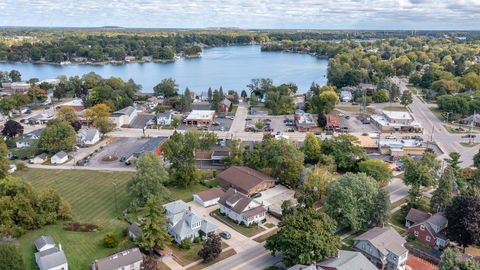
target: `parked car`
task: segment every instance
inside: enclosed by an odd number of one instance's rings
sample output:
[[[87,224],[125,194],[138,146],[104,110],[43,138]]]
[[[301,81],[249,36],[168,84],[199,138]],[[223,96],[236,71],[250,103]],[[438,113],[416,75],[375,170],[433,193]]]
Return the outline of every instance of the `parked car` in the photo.
[[[211,125],[216,126],[218,126],[221,125],[217,122],[215,122]]]
[[[472,134],[466,134],[468,135],[463,135],[462,138],[476,138],[476,135]]]
[[[249,118],[244,119],[247,121],[251,121],[253,119]]]
[[[282,132],[278,131],[277,130],[276,135],[281,135],[281,133]]]
[[[362,124],[370,124],[370,120],[367,118],[365,118],[361,120]]]
[[[266,118],[262,121],[267,122],[271,122],[272,120],[268,118]]]
[[[225,118],[227,119],[234,120],[234,117],[232,116],[226,116]]]
[[[342,113],[340,113],[336,116],[340,117],[344,117],[346,115]]]
[[[348,119],[346,120],[350,119],[350,116],[346,115],[345,118],[346,119]]]
[[[220,236],[225,239],[229,239],[231,238],[231,234],[230,233],[226,231],[223,231],[219,233]]]
[[[263,129],[265,130],[263,131],[268,132],[273,132],[273,129],[269,127],[267,127]]]
[[[257,192],[258,193],[254,193],[251,195],[251,199],[252,197],[253,199],[261,197],[263,195],[261,193]]]

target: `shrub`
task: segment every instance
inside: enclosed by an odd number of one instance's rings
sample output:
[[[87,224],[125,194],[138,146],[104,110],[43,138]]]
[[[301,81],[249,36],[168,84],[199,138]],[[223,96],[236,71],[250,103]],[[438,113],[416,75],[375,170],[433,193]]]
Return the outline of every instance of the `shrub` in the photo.
[[[18,171],[22,171],[23,170],[27,167],[26,166],[24,162],[16,162],[15,164],[17,168]]]
[[[187,250],[191,248],[192,242],[191,238],[186,238],[182,240],[178,246],[181,249],[185,249]]]
[[[118,246],[119,242],[117,238],[112,234],[108,234],[104,237],[103,242],[105,247],[109,248],[113,248]]]
[[[194,238],[193,243],[200,243],[201,241],[201,240],[200,236],[198,236]]]

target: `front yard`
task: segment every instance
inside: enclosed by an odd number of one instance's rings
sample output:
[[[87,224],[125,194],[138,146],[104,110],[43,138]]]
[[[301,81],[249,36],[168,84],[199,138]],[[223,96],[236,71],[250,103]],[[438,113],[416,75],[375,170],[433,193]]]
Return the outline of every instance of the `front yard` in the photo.
[[[257,225],[253,225],[249,227],[247,227],[243,225],[238,224],[229,218],[221,214],[219,209],[216,210],[210,213],[215,218],[233,229],[249,238],[256,235],[261,232],[266,230],[265,229]]]
[[[199,250],[201,250],[203,246],[203,242],[199,242],[201,243],[192,243],[190,249],[183,249],[179,248],[176,244],[172,244],[168,246],[168,247],[172,249],[174,255],[173,258],[177,263],[184,267],[201,259],[198,255]],[[222,250],[223,250],[229,247],[226,243],[222,241]]]

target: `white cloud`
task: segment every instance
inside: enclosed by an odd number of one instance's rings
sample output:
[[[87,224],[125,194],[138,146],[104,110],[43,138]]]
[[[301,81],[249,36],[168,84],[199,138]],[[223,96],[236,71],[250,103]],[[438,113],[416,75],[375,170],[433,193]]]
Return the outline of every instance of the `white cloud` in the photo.
[[[212,0],[19,0],[0,0],[0,9],[2,13],[0,25],[25,26],[92,26],[115,25],[127,27],[199,27],[232,26],[247,28],[301,28],[338,29],[353,28],[376,29],[468,29],[475,30],[480,28],[480,21],[477,17],[480,12],[480,0],[363,0]]]

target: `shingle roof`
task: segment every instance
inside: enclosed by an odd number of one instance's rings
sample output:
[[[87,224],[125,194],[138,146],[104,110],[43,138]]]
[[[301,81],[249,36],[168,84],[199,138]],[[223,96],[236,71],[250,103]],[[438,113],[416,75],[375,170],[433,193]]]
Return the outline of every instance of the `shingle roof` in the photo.
[[[89,141],[93,140],[93,139],[97,134],[99,131],[97,129],[93,128],[89,129],[83,129],[78,132],[78,135],[82,137],[83,137],[84,140]]]
[[[339,256],[330,258],[318,264],[319,266],[324,267],[329,267],[333,268],[337,270],[350,270],[354,269],[359,270],[377,270],[378,268],[374,265],[363,255],[359,252],[347,251],[343,250],[339,250]]]
[[[408,251],[402,245],[407,242],[403,237],[396,232],[393,228],[389,227],[385,227],[383,228],[379,227],[375,227],[359,236],[353,239],[356,240],[363,240],[368,241],[384,255],[388,254],[389,251],[393,253],[398,256],[403,254]]]
[[[175,214],[183,212],[188,208],[186,203],[185,202],[181,200],[177,200],[163,205],[164,208],[170,213]]]
[[[439,227],[443,227],[447,225],[448,223],[448,221],[444,214],[445,213],[440,212],[435,214],[426,221],[428,222]]]
[[[129,107],[126,107],[120,110],[116,111],[111,114],[114,116],[125,115],[130,116],[135,110],[135,108],[131,106],[127,106]]]
[[[63,151],[59,151],[61,152],[56,153],[54,156],[61,159],[62,158],[66,157],[67,156],[69,155],[65,152]]]
[[[35,240],[35,246],[37,250],[43,249],[42,248],[46,245],[55,245],[55,243],[52,237],[50,236],[41,236]]]
[[[105,258],[101,259],[95,261],[96,267],[97,270],[115,270],[132,264],[143,260],[143,256],[138,248],[132,248],[112,255]]]
[[[231,188],[219,199],[219,203],[230,209],[237,214],[241,214],[245,216],[253,216],[259,213],[266,211],[264,207],[260,205],[251,209],[247,209],[248,205],[252,202],[252,199],[241,193],[232,188]]]
[[[218,175],[218,179],[219,178],[242,190],[249,191],[249,190],[265,181],[275,181],[275,179],[265,174],[245,166],[232,166],[227,169]]]
[[[54,247],[40,252],[35,253],[35,257],[40,269],[50,269],[63,264],[67,263],[67,259],[62,249],[61,251],[58,247]]]
[[[217,198],[221,197],[224,193],[220,188],[212,188],[210,189],[196,193],[196,195],[202,199],[204,201],[208,201]]]
[[[411,208],[405,218],[407,221],[411,221],[415,224],[427,220],[430,216],[431,215],[420,210],[413,208]]]

